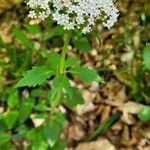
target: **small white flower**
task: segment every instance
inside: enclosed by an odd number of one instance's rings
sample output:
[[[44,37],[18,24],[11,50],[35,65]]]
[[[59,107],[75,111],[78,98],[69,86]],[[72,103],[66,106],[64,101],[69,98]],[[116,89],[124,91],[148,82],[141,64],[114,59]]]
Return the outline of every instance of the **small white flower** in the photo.
[[[85,34],[91,32],[92,28],[89,26],[87,26],[82,29],[82,33]]]
[[[67,30],[74,29],[80,29],[84,34],[90,32],[97,21],[101,20],[103,25],[108,28],[112,27],[117,20],[119,13],[119,12],[112,0],[27,0],[27,5],[33,10],[29,12],[29,16],[32,18],[39,18],[43,20],[49,16],[51,15],[52,16],[54,21],[56,21],[59,25],[63,25],[65,29],[69,29]],[[39,10],[37,11],[37,15],[34,10]]]
[[[29,15],[28,16],[33,19],[38,17],[36,15],[36,14],[34,10],[30,10],[32,11],[29,11]]]
[[[44,19],[48,17],[48,16],[45,11],[43,11],[39,13],[39,18],[42,20],[46,20]]]

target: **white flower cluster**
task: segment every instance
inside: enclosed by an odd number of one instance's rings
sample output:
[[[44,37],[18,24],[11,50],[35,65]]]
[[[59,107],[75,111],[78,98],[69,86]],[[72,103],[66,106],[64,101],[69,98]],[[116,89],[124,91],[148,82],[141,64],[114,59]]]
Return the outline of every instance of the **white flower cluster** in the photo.
[[[52,15],[53,20],[57,22],[60,25],[64,26],[64,29],[70,30],[75,29],[80,29],[84,34],[90,32],[97,21],[101,21],[104,26],[109,28],[112,27],[117,20],[119,13],[119,12],[112,0],[27,0],[27,5],[32,9],[29,13],[29,17],[34,18],[39,18],[43,20],[48,17]]]

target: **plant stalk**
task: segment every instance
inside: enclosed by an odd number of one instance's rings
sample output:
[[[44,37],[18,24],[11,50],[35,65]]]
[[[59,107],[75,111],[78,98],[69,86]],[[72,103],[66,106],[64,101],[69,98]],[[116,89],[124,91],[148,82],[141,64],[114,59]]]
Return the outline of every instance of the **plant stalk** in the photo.
[[[68,47],[70,39],[70,33],[67,33],[65,36],[64,45],[62,51],[60,62],[59,73],[62,74],[64,73],[65,61],[66,56],[68,49]]]
[[[70,33],[67,33],[65,36],[63,49],[62,50],[62,54],[61,55],[59,68],[58,75],[63,74],[65,70],[64,71],[65,65],[65,60],[67,53],[69,43],[70,39]],[[59,89],[56,94],[54,98],[55,103],[52,107],[51,115],[54,113],[55,109],[59,103],[61,98],[62,98],[62,89]]]

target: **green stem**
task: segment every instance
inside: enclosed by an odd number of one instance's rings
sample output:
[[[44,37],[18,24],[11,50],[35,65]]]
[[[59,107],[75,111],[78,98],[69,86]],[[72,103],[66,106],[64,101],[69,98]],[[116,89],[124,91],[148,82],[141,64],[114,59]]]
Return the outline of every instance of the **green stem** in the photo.
[[[65,64],[65,59],[67,54],[68,46],[70,39],[70,33],[69,33],[65,35],[64,45],[62,51],[60,62],[58,75],[61,74],[65,73],[64,72]],[[56,94],[54,98],[55,104],[53,104],[51,112],[51,116],[53,114],[58,104],[59,104],[62,97],[62,89],[59,89]]]
[[[69,33],[65,35],[64,46],[62,50],[61,58],[60,61],[60,65],[59,72],[60,74],[64,73],[65,60],[68,48],[68,46],[70,39],[70,33]]]

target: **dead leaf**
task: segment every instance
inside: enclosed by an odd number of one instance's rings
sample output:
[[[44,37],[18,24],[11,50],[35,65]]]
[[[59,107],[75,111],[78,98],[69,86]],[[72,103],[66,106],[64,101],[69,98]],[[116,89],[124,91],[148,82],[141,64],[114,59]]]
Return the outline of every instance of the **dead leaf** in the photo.
[[[114,145],[111,144],[107,139],[103,138],[100,139],[96,141],[84,143],[79,144],[75,150],[116,150],[116,147],[115,149]]]
[[[136,115],[143,107],[144,109],[144,105],[137,103],[129,101],[130,102],[128,102],[124,104],[117,108],[123,113],[123,114],[121,119],[126,123],[130,125],[134,124],[135,122],[135,120],[132,115]]]
[[[96,107],[92,102],[94,98],[95,100],[96,94],[92,93],[87,90],[83,90],[82,95],[85,101],[86,102],[82,105],[78,105],[76,108],[76,111],[78,115],[82,115],[88,112],[95,110]]]

